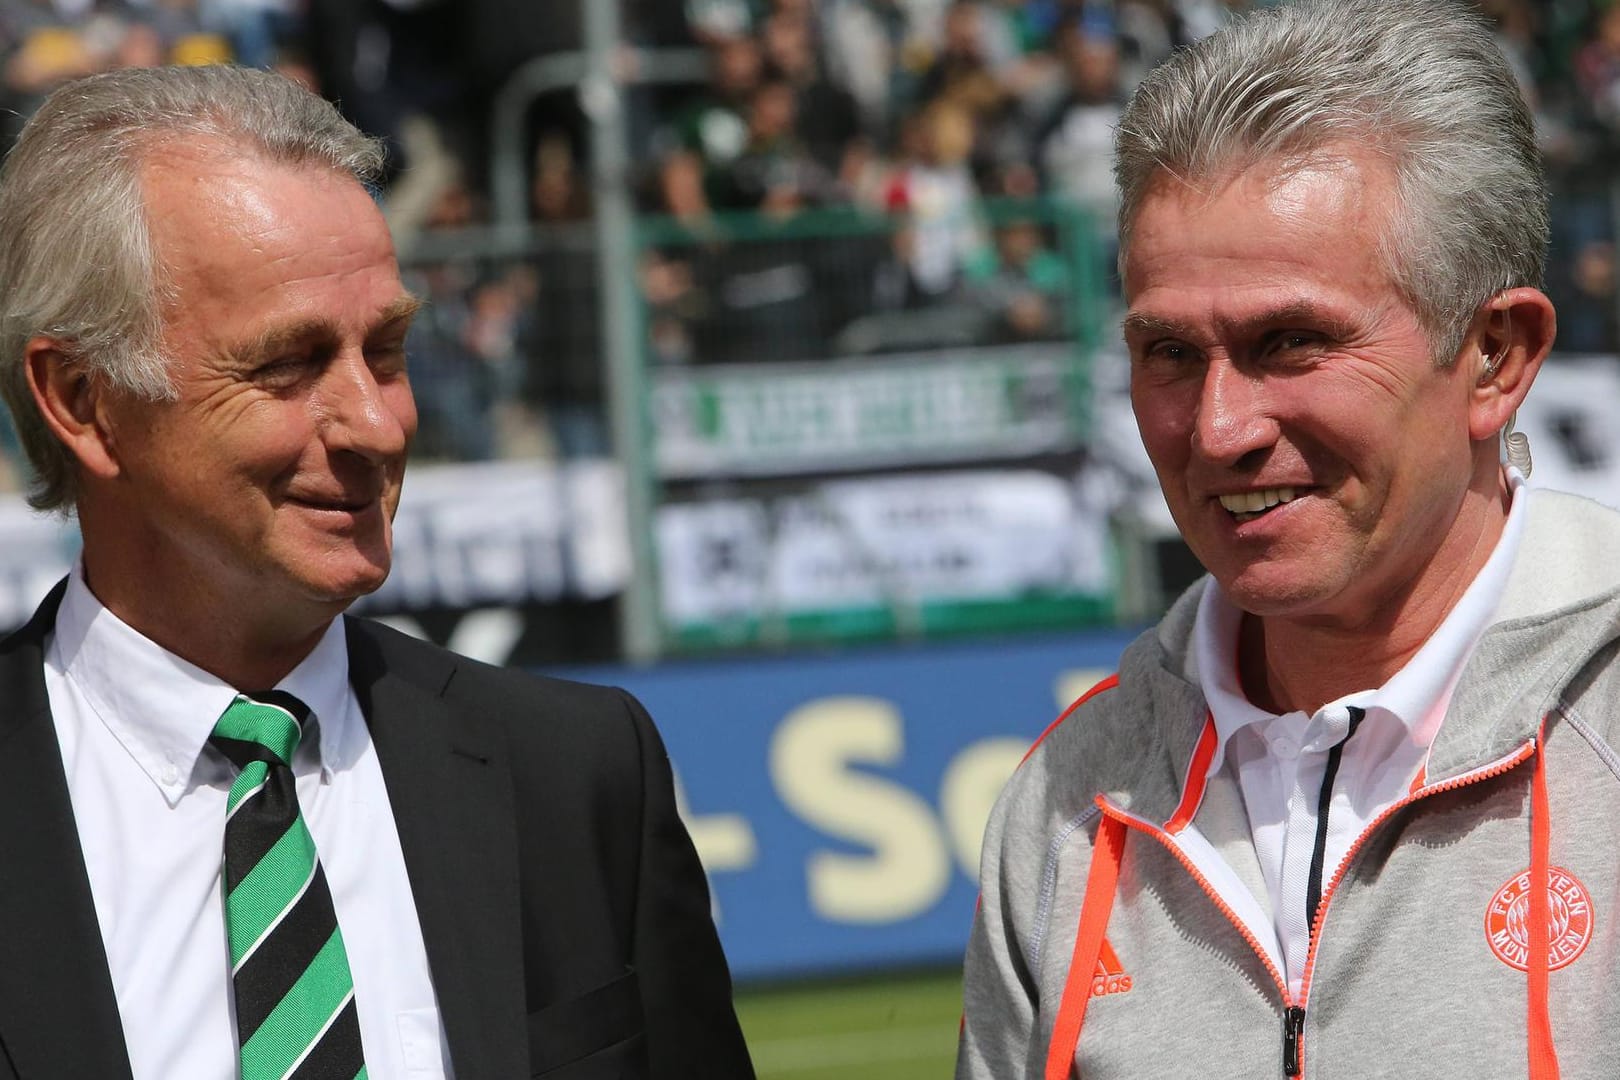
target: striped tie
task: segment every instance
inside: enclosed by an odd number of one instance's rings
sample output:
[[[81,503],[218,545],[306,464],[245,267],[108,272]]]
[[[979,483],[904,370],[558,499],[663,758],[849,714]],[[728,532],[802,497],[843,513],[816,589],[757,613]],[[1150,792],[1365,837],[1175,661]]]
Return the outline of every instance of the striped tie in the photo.
[[[309,716],[309,708],[288,693],[273,691],[237,696],[216,725],[210,741],[241,771],[229,791],[225,841],[225,906],[235,997],[242,1080],[357,1080],[366,1076],[350,970],[326,879],[299,807],[290,763]]]

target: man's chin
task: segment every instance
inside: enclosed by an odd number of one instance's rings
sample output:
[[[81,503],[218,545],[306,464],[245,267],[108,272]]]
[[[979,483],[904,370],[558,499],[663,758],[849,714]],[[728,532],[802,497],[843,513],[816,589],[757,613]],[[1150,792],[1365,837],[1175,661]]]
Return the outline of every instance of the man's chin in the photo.
[[[379,563],[367,560],[353,566],[338,568],[327,568],[330,572],[307,576],[303,583],[306,597],[315,603],[341,611],[362,597],[377,591],[387,580],[391,562],[385,560]]]
[[[1323,613],[1334,591],[1323,582],[1312,579],[1302,579],[1296,575],[1257,572],[1253,568],[1224,579],[1217,576],[1223,593],[1229,602],[1246,613],[1262,618],[1307,617]]]

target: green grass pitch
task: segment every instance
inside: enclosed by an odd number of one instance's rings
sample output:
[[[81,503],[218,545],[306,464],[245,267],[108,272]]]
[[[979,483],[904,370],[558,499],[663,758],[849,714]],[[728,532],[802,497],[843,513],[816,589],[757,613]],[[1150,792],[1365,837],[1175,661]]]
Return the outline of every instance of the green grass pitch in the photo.
[[[835,982],[807,983],[738,990],[737,1009],[760,1080],[941,1080],[952,1073],[961,1005],[960,972],[955,970]]]

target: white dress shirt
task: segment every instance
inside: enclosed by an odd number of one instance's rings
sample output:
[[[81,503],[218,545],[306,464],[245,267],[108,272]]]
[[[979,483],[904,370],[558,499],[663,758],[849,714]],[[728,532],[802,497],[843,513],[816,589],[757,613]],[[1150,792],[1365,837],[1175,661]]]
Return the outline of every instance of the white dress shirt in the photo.
[[[1501,600],[1523,527],[1525,492],[1517,470],[1507,470],[1512,502],[1506,525],[1490,557],[1449,614],[1420,650],[1381,687],[1354,692],[1326,704],[1309,717],[1302,710],[1276,715],[1254,706],[1245,696],[1238,676],[1237,647],[1243,615],[1212,581],[1204,588],[1192,638],[1198,677],[1214,721],[1218,742],[1209,775],[1226,767],[1240,785],[1258,860],[1268,891],[1270,909],[1291,994],[1300,995],[1310,942],[1307,895],[1318,824],[1318,806],[1330,751],[1347,737],[1351,706],[1365,710],[1364,718],[1343,750],[1330,801],[1321,883],[1324,896],[1351,846],[1370,823],[1407,794],[1425,761],[1460,674]]]
[[[45,652],[45,682],[135,1080],[234,1080],[238,1073],[233,998],[222,897],[222,856],[227,794],[236,770],[206,742],[234,689],[140,635],[99,603],[74,569]],[[277,686],[311,706],[317,736],[301,741],[293,765],[299,801],[327,877],[353,977],[360,1031],[370,1077],[449,1078],[449,1057],[389,797],[368,730],[349,684],[346,638],[339,618],[302,663]]]

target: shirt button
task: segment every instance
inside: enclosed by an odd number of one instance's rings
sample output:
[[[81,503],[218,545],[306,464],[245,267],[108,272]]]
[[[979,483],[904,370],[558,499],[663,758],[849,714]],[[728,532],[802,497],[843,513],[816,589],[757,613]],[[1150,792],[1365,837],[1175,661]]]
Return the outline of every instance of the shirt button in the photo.
[[[1270,745],[1273,752],[1282,758],[1291,759],[1299,755],[1301,747],[1297,740],[1289,736],[1281,736],[1272,741]]]
[[[164,785],[172,785],[178,782],[179,778],[178,769],[171,763],[165,765],[161,772],[161,780]]]

